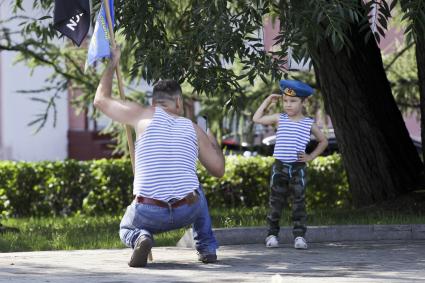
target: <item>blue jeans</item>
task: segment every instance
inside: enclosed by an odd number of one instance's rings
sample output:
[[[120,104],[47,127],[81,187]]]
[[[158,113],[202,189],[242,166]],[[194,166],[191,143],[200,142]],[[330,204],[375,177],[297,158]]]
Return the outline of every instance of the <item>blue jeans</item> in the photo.
[[[140,204],[133,201],[128,207],[121,221],[119,234],[122,241],[126,246],[133,248],[137,239],[142,235],[146,235],[153,238],[153,234],[159,233],[180,228],[192,224],[194,238],[197,251],[202,254],[214,253],[219,246],[214,236],[212,229],[211,221],[208,209],[207,201],[201,187],[197,191],[199,194],[198,200],[194,203],[190,205],[185,204],[176,208],[160,207],[155,205],[145,204]]]

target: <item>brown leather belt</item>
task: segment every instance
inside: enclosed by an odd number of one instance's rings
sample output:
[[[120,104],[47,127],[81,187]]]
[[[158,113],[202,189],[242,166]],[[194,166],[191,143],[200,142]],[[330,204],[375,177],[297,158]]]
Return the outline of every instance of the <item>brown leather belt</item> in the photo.
[[[168,208],[169,207],[176,208],[186,204],[188,205],[192,205],[194,203],[198,200],[198,195],[196,191],[190,193],[185,197],[179,200],[170,203],[163,201],[151,198],[140,196],[135,197],[135,199],[136,203],[145,204],[156,205],[156,206]]]

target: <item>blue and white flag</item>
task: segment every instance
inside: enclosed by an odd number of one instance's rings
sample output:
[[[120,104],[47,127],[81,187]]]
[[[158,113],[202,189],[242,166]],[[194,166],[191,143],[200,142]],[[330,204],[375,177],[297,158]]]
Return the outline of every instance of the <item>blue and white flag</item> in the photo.
[[[104,58],[111,58],[110,43],[110,37],[106,15],[106,12],[102,1],[102,3],[97,19],[92,37],[89,45],[85,69],[91,66],[97,61]],[[114,0],[108,0],[111,14],[112,25],[114,26]]]

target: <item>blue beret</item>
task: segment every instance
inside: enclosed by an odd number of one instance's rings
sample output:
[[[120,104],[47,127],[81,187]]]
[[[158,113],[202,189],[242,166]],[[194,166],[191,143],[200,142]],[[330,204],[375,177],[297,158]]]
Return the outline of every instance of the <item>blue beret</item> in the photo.
[[[314,91],[314,89],[312,88],[307,84],[300,81],[294,80],[280,80],[279,86],[282,91],[284,95],[286,95],[294,97],[307,97],[311,95]]]

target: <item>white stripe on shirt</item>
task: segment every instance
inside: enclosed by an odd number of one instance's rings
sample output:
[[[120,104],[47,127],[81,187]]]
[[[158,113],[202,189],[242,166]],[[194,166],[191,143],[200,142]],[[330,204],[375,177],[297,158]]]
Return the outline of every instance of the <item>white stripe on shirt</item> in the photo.
[[[283,162],[296,162],[298,159],[297,152],[305,152],[306,146],[310,140],[311,130],[312,125],[314,121],[312,118],[306,117],[301,120],[296,122],[291,120],[286,113],[282,113],[279,117],[279,124],[276,136],[276,141],[273,156],[277,159]]]

